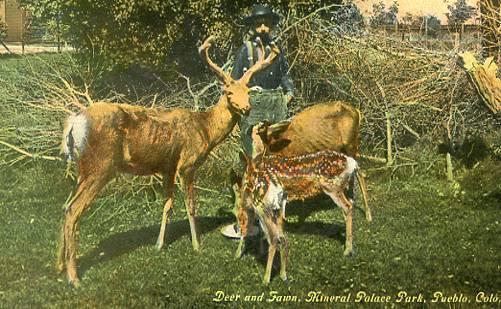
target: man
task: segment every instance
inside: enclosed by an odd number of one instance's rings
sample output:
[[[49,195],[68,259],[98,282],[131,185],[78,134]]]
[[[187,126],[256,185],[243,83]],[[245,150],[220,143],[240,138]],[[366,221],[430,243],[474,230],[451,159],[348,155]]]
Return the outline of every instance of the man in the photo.
[[[283,53],[280,53],[270,66],[255,74],[252,78],[249,85],[251,89],[250,96],[251,111],[247,117],[243,117],[240,125],[242,146],[246,155],[250,155],[251,148],[250,127],[259,122],[267,121],[273,123],[286,119],[287,115],[287,104],[292,100],[294,92],[294,87],[291,79],[288,73],[288,64]],[[269,8],[261,5],[254,5],[250,15],[244,18],[244,22],[250,29],[251,38],[243,44],[236,54],[234,66],[231,75],[235,79],[239,79],[244,73],[249,68],[256,62],[258,58],[259,46],[257,40],[259,38],[265,47],[265,57],[270,53],[271,49],[270,45],[273,41],[272,31],[279,21],[279,16]]]
[[[240,123],[241,141],[245,155],[250,156],[252,149],[251,127],[260,122],[276,123],[287,118],[287,106],[293,98],[294,94],[294,85],[288,73],[289,66],[282,51],[275,59],[271,65],[261,71],[254,74],[249,84],[250,90],[250,101],[251,109],[249,115],[243,117]],[[271,49],[270,45],[273,41],[273,32],[274,28],[279,22],[279,16],[266,6],[260,5],[254,5],[250,15],[244,18],[245,25],[249,28],[250,40],[246,41],[236,54],[234,66],[231,75],[233,79],[239,79],[258,59],[259,46],[258,39],[260,39],[265,48],[265,57],[270,53]],[[222,229],[223,234],[229,237],[239,238],[240,234],[237,224],[231,224]],[[257,233],[257,229],[249,230],[249,234]]]

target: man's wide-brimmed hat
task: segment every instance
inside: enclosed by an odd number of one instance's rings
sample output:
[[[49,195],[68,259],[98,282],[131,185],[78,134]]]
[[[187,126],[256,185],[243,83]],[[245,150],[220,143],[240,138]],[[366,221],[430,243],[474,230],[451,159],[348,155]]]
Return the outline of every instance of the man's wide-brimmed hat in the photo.
[[[270,18],[273,24],[273,25],[277,25],[280,19],[279,15],[275,13],[268,7],[261,5],[254,5],[252,8],[251,14],[248,16],[244,17],[244,23],[247,25],[252,25],[257,18]]]

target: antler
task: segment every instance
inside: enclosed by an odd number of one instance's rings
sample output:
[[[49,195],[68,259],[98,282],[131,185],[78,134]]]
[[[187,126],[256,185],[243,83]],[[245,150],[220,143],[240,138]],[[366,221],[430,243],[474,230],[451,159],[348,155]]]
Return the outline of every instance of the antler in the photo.
[[[245,84],[248,84],[253,74],[265,68],[271,64],[274,59],[280,52],[279,48],[273,42],[270,44],[271,48],[271,52],[266,59],[264,59],[265,51],[262,41],[259,38],[257,39],[258,43],[260,52],[258,53],[259,55],[258,61],[250,68],[249,68],[239,80]]]
[[[213,41],[214,41],[214,36],[210,35],[199,48],[199,52],[202,57],[206,60],[209,66],[216,74],[219,79],[225,84],[229,84],[232,80],[230,76],[220,67],[213,62],[210,58],[208,54],[208,50],[211,46]]]

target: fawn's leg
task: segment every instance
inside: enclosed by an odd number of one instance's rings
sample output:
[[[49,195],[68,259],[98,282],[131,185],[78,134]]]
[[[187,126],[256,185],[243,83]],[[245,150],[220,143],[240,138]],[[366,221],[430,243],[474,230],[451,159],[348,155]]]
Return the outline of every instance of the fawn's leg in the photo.
[[[273,262],[276,251],[277,242],[275,240],[271,240],[273,241],[269,244],[268,253],[267,264],[263,281],[264,284],[267,285],[269,284],[271,277],[271,272],[273,264]]]
[[[288,260],[288,241],[284,234],[283,229],[284,218],[280,215],[278,219],[278,226],[280,238],[279,237],[280,253],[281,266],[280,269],[280,278],[285,281],[287,281],[287,276],[286,271]]]
[[[237,209],[237,214],[238,222],[240,229],[241,237],[235,254],[235,258],[239,258],[243,255],[245,248],[245,242],[248,234],[248,230],[249,224],[253,224],[250,219],[252,216],[249,209],[245,207],[240,205]]]

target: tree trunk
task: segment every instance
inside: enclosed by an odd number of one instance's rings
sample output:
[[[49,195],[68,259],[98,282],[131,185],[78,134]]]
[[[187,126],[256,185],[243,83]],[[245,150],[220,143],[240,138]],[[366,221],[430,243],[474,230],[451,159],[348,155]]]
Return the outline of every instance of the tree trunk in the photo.
[[[487,58],[483,64],[479,63],[471,52],[459,53],[458,64],[465,69],[470,80],[486,105],[495,115],[501,110],[501,81],[496,75],[498,67],[492,57]]]

